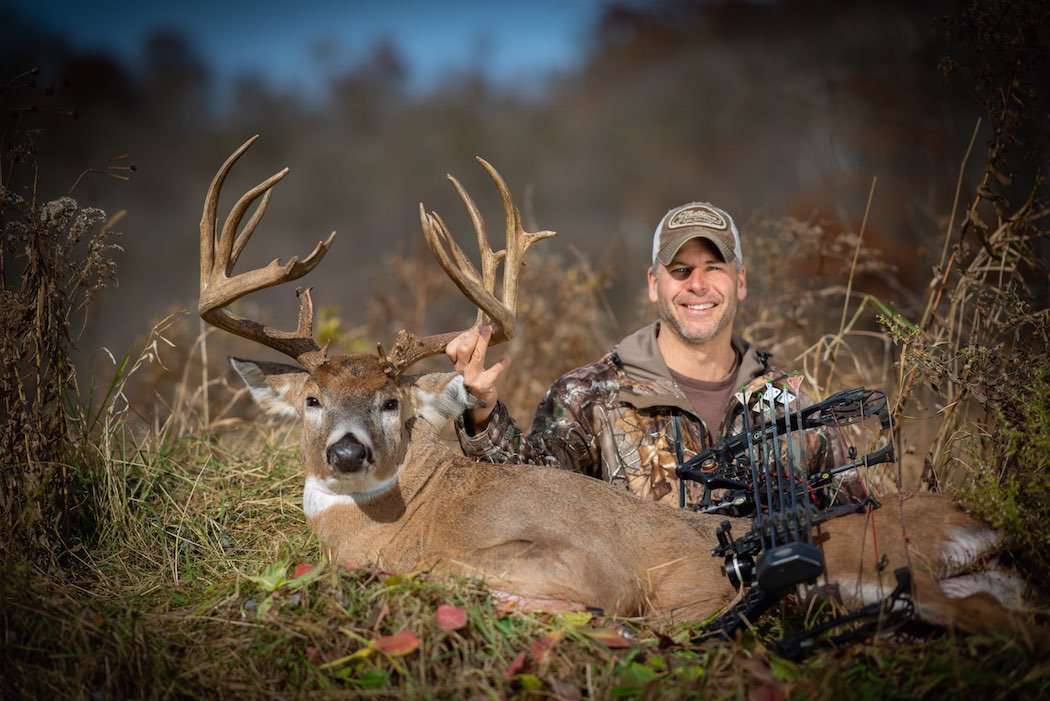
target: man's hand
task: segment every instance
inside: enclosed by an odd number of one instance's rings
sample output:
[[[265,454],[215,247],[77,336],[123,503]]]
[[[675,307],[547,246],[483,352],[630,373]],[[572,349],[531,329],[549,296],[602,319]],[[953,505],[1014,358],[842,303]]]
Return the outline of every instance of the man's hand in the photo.
[[[465,388],[480,401],[479,405],[470,411],[476,432],[484,429],[495,407],[498,397],[495,382],[510,363],[510,357],[505,357],[490,368],[484,367],[488,344],[492,334],[492,326],[484,325],[479,328],[472,328],[462,333],[446,346],[445,352],[454,365],[455,370],[463,375]]]

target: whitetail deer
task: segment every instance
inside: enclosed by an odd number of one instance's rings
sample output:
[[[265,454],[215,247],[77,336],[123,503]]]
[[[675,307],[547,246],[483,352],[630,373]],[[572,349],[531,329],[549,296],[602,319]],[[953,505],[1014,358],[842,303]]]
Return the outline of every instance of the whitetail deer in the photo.
[[[268,411],[302,419],[302,454],[306,475],[303,503],[308,522],[335,561],[374,565],[390,571],[430,570],[483,577],[491,586],[534,602],[584,604],[617,615],[662,615],[681,620],[709,618],[738,594],[708,555],[723,517],[673,509],[642,500],[595,479],[553,468],[475,463],[437,441],[437,432],[474,402],[455,372],[407,376],[403,371],[418,359],[440,353],[456,332],[419,339],[403,330],[390,354],[329,354],[313,338],[310,290],[299,290],[299,323],[295,332],[278,331],[228,313],[223,307],[250,292],[298,278],[316,266],[332,244],[331,236],[306,257],[234,275],[232,268],[265,211],[273,187],[288,171],[284,169],[240,197],[216,238],[216,213],[222,181],[255,137],[240,147],[220,168],[207,194],[200,231],[201,265],[200,313],[207,322],[291,356],[299,365],[230,359],[257,402]],[[914,567],[917,603],[927,619],[966,628],[1003,629],[1017,622],[985,592],[1008,593],[1013,580],[989,573],[971,574],[999,543],[996,534],[961,511],[942,495],[918,494],[902,501],[891,497],[880,511],[879,553],[894,567],[909,563]],[[493,343],[514,335],[518,274],[526,248],[554,232],[526,233],[505,183],[493,167],[479,158],[500,192],[506,219],[506,251],[490,249],[482,216],[466,191],[449,175],[472,220],[483,258],[480,274],[452,238],[441,218],[420,206],[421,223],[428,244],[456,285],[479,307],[477,324],[488,318],[495,327]],[[865,513],[832,519],[821,527],[829,581],[837,584],[848,603],[870,602],[892,586],[878,568]],[[504,267],[502,300],[494,294],[499,263]],[[259,207],[238,234],[241,219],[260,196]],[[909,523],[911,538],[902,537],[901,521]]]

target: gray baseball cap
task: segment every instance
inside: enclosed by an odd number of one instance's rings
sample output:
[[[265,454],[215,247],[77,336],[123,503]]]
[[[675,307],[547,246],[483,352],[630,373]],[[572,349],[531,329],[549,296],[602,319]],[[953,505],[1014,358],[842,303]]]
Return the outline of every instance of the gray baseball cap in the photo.
[[[652,264],[659,262],[664,265],[669,265],[680,248],[688,241],[694,238],[703,238],[713,242],[725,261],[743,264],[740,236],[734,220],[726,211],[709,203],[701,202],[692,202],[669,210],[660,221],[653,235]]]

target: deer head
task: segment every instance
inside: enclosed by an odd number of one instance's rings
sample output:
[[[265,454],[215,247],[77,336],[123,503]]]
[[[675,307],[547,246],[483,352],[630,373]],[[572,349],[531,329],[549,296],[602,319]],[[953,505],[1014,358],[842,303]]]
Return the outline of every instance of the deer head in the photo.
[[[267,412],[302,420],[302,458],[308,475],[322,482],[327,490],[368,500],[396,485],[414,435],[441,426],[477,402],[464,388],[462,377],[453,372],[408,376],[403,371],[420,359],[440,353],[460,331],[419,338],[402,329],[389,355],[378,344],[378,354],[331,354],[317,343],[312,332],[313,307],[310,289],[298,289],[299,319],[295,332],[276,330],[231,314],[225,306],[254,291],[297,279],[312,270],[330,249],[334,232],[301,261],[294,257],[285,263],[277,260],[262,268],[234,275],[232,269],[267,208],[273,187],[289,172],[285,168],[243,195],[234,206],[219,233],[215,225],[220,188],[233,165],[258,137],[252,137],[232,154],[215,175],[206,197],[200,231],[201,263],[199,311],[204,321],[235,334],[258,342],[297,360],[297,365],[232,358],[230,362],[247,385],[254,400]],[[466,206],[478,238],[483,265],[480,274],[452,238],[440,217],[420,207],[421,226],[430,248],[458,287],[479,307],[476,323],[493,323],[492,344],[512,337],[517,303],[517,280],[525,251],[534,241],[553,236],[554,232],[525,233],[504,181],[490,164],[479,158],[500,192],[506,216],[506,249],[496,252],[489,247],[482,217],[469,195],[452,176],[448,176]],[[504,263],[502,300],[493,294],[500,262]],[[252,204],[262,199],[243,228],[240,223]]]

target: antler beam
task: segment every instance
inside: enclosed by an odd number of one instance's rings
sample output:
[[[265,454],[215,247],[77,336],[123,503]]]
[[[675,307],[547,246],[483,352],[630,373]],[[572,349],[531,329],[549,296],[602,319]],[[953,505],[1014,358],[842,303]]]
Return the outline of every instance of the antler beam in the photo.
[[[257,134],[240,146],[217,171],[206,196],[200,227],[200,274],[199,313],[204,320],[235,335],[257,342],[292,357],[307,368],[313,368],[324,362],[325,352],[314,339],[312,331],[313,309],[310,288],[298,288],[296,292],[299,302],[298,324],[295,331],[276,330],[254,321],[237,317],[224,308],[229,304],[250,293],[297,279],[311,271],[327,253],[335,237],[334,230],[326,241],[320,241],[305,259],[294,257],[283,263],[277,258],[264,267],[234,275],[233,269],[240,255],[266,211],[274,186],[288,174],[288,168],[284,168],[242,195],[230,211],[216,240],[218,199],[225,179],[236,162],[258,139]],[[261,198],[258,206],[242,229],[241,222],[250,207]]]

